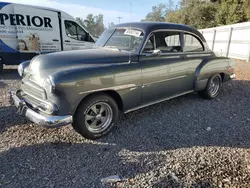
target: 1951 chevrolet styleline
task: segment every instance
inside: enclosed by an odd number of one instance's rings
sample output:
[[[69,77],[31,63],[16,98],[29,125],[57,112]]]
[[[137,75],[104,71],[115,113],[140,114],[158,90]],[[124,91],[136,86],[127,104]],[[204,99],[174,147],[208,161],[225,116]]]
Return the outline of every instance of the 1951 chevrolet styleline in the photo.
[[[22,77],[21,90],[10,92],[15,105],[20,113],[36,124],[48,127],[57,127],[72,124],[75,130],[86,138],[95,139],[109,133],[117,119],[120,112],[126,113],[140,108],[196,91],[204,98],[212,99],[217,96],[223,83],[235,77],[234,71],[235,63],[228,58],[216,56],[208,47],[204,38],[196,29],[183,25],[168,23],[160,23],[141,22],[135,23],[120,24],[104,32],[96,43],[96,48],[76,51],[60,52],[36,56],[30,62],[21,64],[18,69],[19,73]]]

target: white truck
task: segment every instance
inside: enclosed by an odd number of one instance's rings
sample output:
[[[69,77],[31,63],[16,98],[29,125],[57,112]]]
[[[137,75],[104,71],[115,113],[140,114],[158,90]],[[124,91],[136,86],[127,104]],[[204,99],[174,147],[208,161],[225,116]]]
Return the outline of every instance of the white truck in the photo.
[[[31,59],[38,54],[57,51],[74,50],[90,48],[94,45],[95,41],[94,37],[85,29],[79,24],[76,21],[72,16],[62,11],[54,9],[42,7],[19,4],[12,3],[0,2],[0,73],[3,69],[3,65],[17,65],[24,61],[30,60]]]

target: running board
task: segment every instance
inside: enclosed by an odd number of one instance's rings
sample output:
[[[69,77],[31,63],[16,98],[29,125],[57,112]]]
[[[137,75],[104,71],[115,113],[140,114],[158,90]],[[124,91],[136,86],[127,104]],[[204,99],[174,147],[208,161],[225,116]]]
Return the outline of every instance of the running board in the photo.
[[[194,92],[194,90],[192,90],[179,94],[169,97],[155,101],[145,104],[138,106],[134,108],[132,108],[124,112],[124,114],[140,109],[148,106],[152,105],[168,100],[181,96]]]

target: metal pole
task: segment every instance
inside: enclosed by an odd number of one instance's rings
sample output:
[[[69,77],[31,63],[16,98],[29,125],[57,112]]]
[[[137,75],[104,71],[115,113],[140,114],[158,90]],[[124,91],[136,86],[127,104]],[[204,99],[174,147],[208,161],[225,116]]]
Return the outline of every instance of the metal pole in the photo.
[[[214,51],[214,48],[216,36],[216,29],[214,29],[213,39],[212,44],[212,51]]]
[[[229,32],[229,36],[227,46],[226,53],[226,57],[228,57],[229,53],[231,40],[233,28],[231,27]]]
[[[249,47],[248,48],[248,52],[247,61],[250,62],[250,44],[248,45]]]
[[[120,20],[123,18],[121,17],[117,17],[119,21],[120,24]]]

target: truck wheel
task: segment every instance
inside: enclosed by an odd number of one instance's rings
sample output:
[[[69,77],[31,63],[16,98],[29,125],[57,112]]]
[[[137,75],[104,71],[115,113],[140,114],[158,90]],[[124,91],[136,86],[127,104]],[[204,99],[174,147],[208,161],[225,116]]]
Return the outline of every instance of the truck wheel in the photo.
[[[4,63],[0,62],[0,73],[4,72],[3,71],[3,64]]]
[[[208,82],[206,88],[202,91],[198,92],[200,96],[206,99],[214,99],[218,95],[222,84],[222,80],[220,75],[218,74],[213,76],[208,80]]]
[[[114,99],[109,96],[105,94],[98,94],[89,97],[80,104],[74,116],[74,120],[72,126],[73,124],[74,129],[84,137],[92,140],[97,139],[109,133],[117,120],[119,116],[119,110],[117,105]]]

